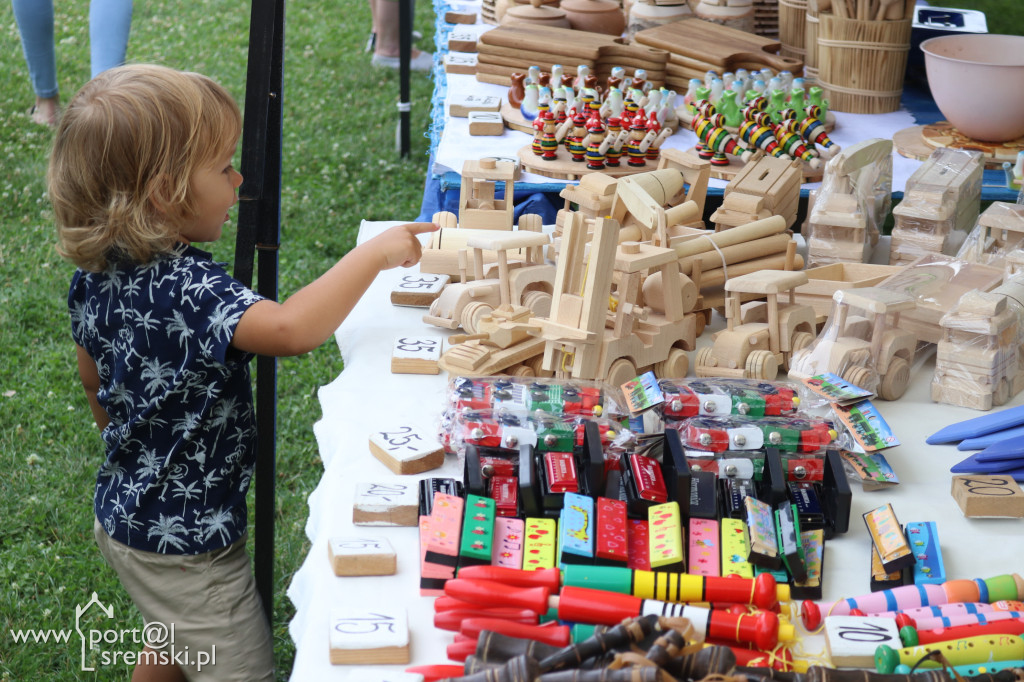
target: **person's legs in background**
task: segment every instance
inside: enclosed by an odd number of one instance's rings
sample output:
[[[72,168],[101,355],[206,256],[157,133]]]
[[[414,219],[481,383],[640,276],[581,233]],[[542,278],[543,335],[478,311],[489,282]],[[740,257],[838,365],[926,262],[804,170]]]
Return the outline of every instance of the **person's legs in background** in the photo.
[[[133,6],[132,0],[91,0],[89,17],[91,62],[91,76],[94,77],[106,70],[124,63],[130,31]]]
[[[373,19],[373,27],[376,34],[372,64],[376,66],[384,66],[392,68],[399,68],[400,37],[399,22],[399,0],[370,0]],[[410,67],[414,70],[428,71],[433,68],[433,55],[419,50],[414,47],[411,53]]]
[[[12,0],[12,6],[21,37],[23,50],[36,100],[31,114],[33,121],[45,125],[56,125],[59,106],[59,91],[57,83],[54,38],[54,14],[52,0]]]

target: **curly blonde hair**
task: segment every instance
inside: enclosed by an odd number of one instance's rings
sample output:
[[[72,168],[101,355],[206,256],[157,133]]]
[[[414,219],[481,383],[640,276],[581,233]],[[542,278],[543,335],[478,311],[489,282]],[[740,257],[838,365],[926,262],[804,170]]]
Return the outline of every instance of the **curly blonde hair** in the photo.
[[[57,252],[84,270],[99,272],[116,263],[130,262],[142,264],[174,249],[182,223],[197,214],[189,182],[196,170],[232,152],[241,130],[241,115],[236,103],[224,88],[204,75],[153,65],[129,65],[110,69],[90,81],[70,100],[58,127],[48,169],[47,180],[58,232]]]

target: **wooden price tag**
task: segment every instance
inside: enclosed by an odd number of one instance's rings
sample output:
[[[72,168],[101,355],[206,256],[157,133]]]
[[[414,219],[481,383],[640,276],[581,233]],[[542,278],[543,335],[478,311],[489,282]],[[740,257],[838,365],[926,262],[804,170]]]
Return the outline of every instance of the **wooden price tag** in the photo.
[[[433,301],[437,299],[443,289],[450,281],[450,275],[418,273],[420,274],[405,274],[392,290],[390,294],[390,301],[395,305],[417,307],[429,307]]]
[[[335,574],[339,576],[356,576],[393,575],[396,571],[396,553],[386,538],[362,536],[331,537],[328,544],[329,556]]]
[[[409,662],[409,633],[407,613],[404,609],[386,605],[381,608],[365,609],[347,607],[333,609],[330,616],[330,660],[332,664],[404,664]]]
[[[1019,518],[1024,517],[1024,493],[1012,477],[1003,475],[961,475],[952,477],[952,494],[966,517],[1006,517]]]
[[[372,434],[369,441],[369,447],[372,454],[395,473],[400,475],[420,473],[440,467],[444,461],[444,448],[432,435],[420,432],[409,426],[402,426],[386,431],[379,431]]]
[[[391,366],[391,374],[424,374],[437,375],[440,371],[438,362],[442,353],[444,340],[439,337],[428,337],[403,336],[395,338],[392,351]]]
[[[353,507],[353,521],[355,525],[416,527],[418,523],[418,485],[414,482],[407,483],[391,482],[359,482],[357,486]]]

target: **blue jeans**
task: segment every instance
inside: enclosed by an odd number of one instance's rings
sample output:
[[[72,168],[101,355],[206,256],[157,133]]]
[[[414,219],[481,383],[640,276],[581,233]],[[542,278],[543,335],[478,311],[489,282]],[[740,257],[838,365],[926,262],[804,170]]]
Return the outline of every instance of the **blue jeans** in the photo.
[[[49,98],[58,96],[54,34],[54,13],[52,0],[12,0],[13,11],[21,34],[23,51],[28,67],[33,88],[38,98]],[[129,35],[132,12],[132,0],[91,0],[89,17],[90,29],[91,69],[93,77],[105,70],[124,63]]]

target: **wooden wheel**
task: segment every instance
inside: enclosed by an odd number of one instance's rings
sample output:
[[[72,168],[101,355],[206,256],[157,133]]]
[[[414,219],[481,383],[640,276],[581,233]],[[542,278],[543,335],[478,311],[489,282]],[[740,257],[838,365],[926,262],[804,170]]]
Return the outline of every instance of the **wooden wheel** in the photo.
[[[843,374],[843,378],[848,382],[858,387],[868,390],[873,390],[874,383],[871,370],[865,367],[859,366],[855,366],[850,368]]]
[[[637,376],[637,369],[633,362],[626,358],[621,358],[614,361],[610,366],[606,375],[606,382],[616,387],[619,387]]]
[[[536,377],[554,377],[554,372],[542,368],[543,360],[543,353],[525,362],[524,364],[532,369]]]
[[[493,307],[488,304],[477,301],[466,305],[461,313],[460,320],[461,325],[468,334],[475,334],[479,332],[479,325],[482,318],[494,311]]]
[[[777,377],[778,371],[778,363],[775,356],[771,351],[765,350],[754,350],[747,356],[744,369],[747,378],[751,378],[773,380]]]
[[[792,365],[792,360],[800,350],[807,348],[814,342],[814,336],[808,332],[796,332],[791,339],[791,350],[789,354],[784,356],[784,363],[782,369],[787,371]]]
[[[689,368],[689,360],[688,356],[684,350],[677,348],[670,349],[668,357],[662,362],[655,363],[654,370],[656,377],[660,379],[675,378],[682,378],[686,376]]]
[[[706,346],[699,349],[696,354],[694,371],[697,377],[705,377],[716,376],[713,372],[714,368],[712,364],[712,346]]]
[[[910,367],[909,363],[906,359],[897,357],[892,359],[888,370],[882,378],[878,396],[885,400],[897,400],[905,393],[910,380]]]
[[[522,301],[523,305],[530,309],[534,316],[546,318],[549,317],[552,300],[552,295],[542,291],[528,291],[523,296]]]
[[[525,378],[536,376],[534,371],[530,366],[523,364],[519,364],[509,368],[507,372],[510,376]]]

